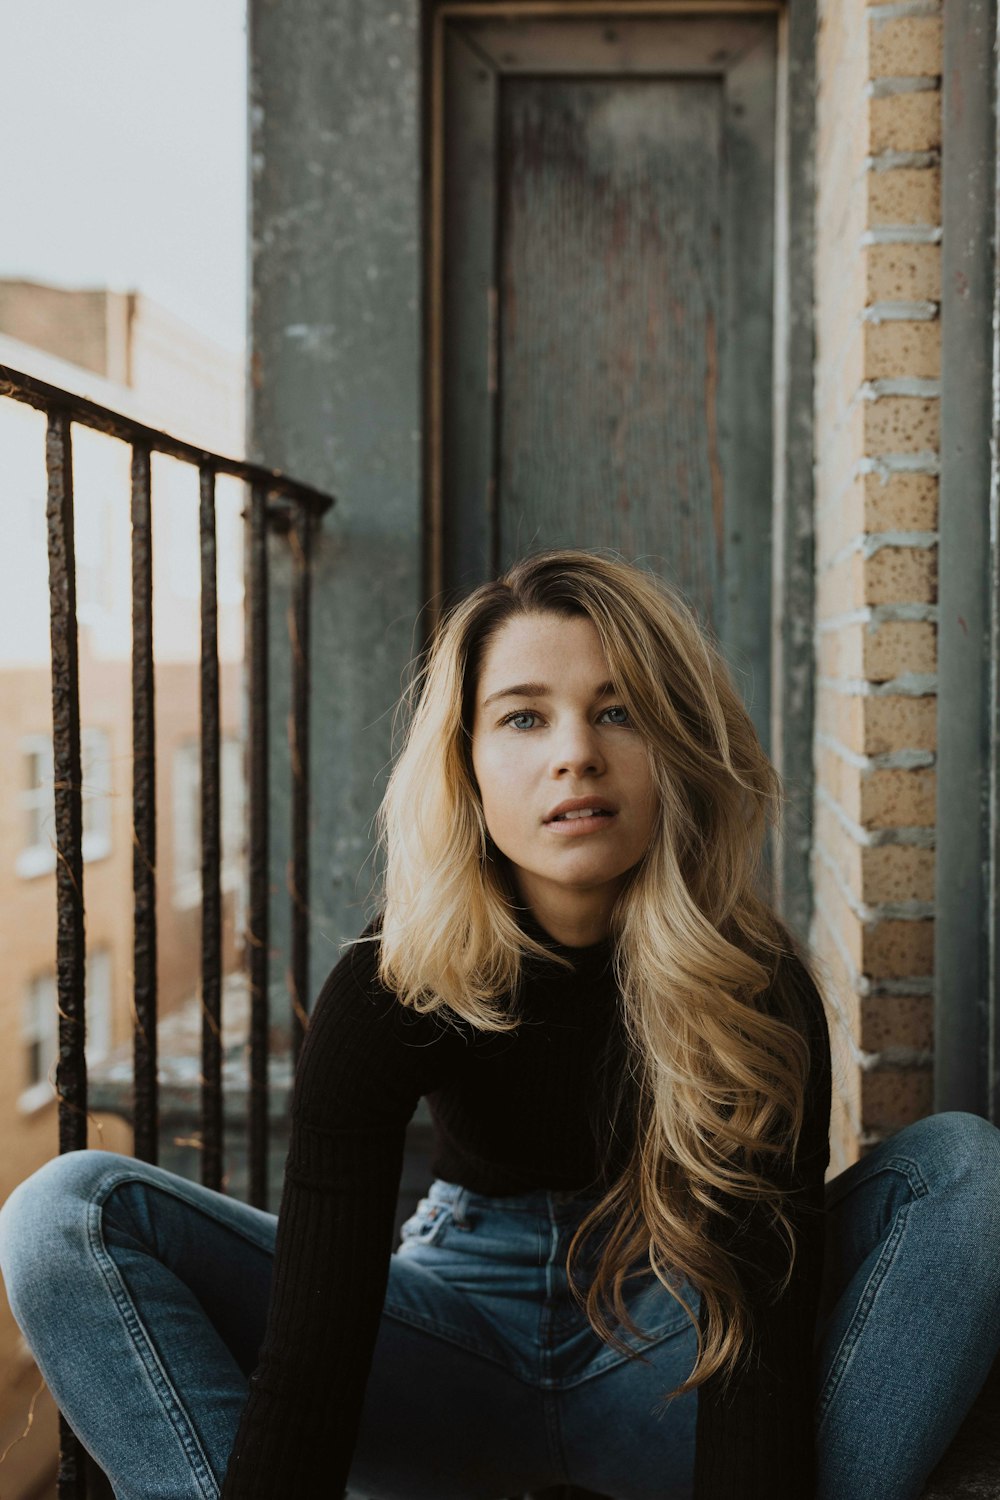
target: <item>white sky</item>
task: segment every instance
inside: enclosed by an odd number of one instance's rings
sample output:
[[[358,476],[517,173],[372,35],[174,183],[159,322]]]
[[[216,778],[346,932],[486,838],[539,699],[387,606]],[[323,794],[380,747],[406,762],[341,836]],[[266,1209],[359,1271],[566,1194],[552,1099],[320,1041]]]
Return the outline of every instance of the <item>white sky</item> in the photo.
[[[226,347],[239,351],[244,341],[246,281],[246,73],[245,0],[0,0],[0,97],[4,102],[4,140],[0,158],[0,276],[18,276],[69,286],[99,285],[142,291]]]

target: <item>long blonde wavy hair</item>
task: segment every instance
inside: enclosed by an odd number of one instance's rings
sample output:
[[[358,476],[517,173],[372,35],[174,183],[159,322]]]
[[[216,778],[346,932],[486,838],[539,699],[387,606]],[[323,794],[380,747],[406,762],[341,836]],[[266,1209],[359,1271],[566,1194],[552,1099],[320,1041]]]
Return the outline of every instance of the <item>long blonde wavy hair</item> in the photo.
[[[651,843],[619,894],[611,918],[614,968],[634,1098],[634,1143],[626,1166],[581,1220],[568,1250],[569,1285],[601,1340],[638,1358],[615,1330],[614,1321],[641,1337],[622,1300],[624,1282],[650,1269],[690,1316],[699,1338],[692,1374],[664,1399],[692,1390],[717,1371],[727,1380],[754,1339],[737,1265],[708,1231],[717,1216],[734,1217],[719,1197],[754,1200],[768,1210],[788,1245],[787,1286],[795,1260],[795,1237],[768,1159],[795,1160],[809,1059],[790,988],[783,995],[781,956],[798,949],[761,889],[766,834],[780,819],[780,778],[765,753],[717,644],[674,589],[635,566],[578,549],[532,555],[466,597],[446,617],[401,703],[407,731],[377,817],[385,876],[378,977],[407,1006],[488,1031],[516,1030],[520,1020],[503,1003],[516,989],[528,953],[560,961],[519,926],[510,869],[489,838],[472,765],[471,736],[479,671],[491,640],[512,616],[544,612],[589,618],[597,632],[617,688],[650,754],[661,813]],[[603,1228],[605,1241],[584,1295],[571,1271],[586,1237]],[[685,1281],[700,1292],[708,1319],[704,1335],[682,1290]],[[766,1010],[755,1001],[766,992],[778,1000]]]

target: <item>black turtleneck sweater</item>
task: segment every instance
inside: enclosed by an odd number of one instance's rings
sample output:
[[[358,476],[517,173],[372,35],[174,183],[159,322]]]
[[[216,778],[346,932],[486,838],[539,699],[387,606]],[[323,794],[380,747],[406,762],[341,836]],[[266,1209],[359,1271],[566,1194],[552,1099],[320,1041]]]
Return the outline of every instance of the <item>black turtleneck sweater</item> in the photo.
[[[378,983],[376,943],[353,946],[333,969],[316,1002],[296,1072],[291,1109],[291,1138],[280,1208],[267,1327],[222,1488],[222,1500],[272,1500],[279,1494],[302,1500],[326,1500],[346,1487],[387,1284],[406,1127],[421,1097],[426,1095],[435,1130],[434,1175],[483,1194],[506,1195],[542,1188],[584,1191],[600,1187],[628,1157],[629,1114],[620,1065],[622,1041],[609,941],[578,949],[558,944],[528,916],[524,930],[573,962],[573,972],[533,955],[526,959],[515,1005],[524,1022],[515,1033],[484,1033],[413,1013]],[[788,1264],[783,1238],[757,1209],[730,1199],[736,1217],[725,1242],[738,1257],[757,1332],[753,1362],[723,1389],[714,1376],[699,1389],[694,1500],[810,1500],[814,1493],[813,1334],[822,1265],[824,1176],[829,1157],[830,1057],[823,1003],[800,962],[789,959],[812,1060],[797,1163],[783,1168],[782,1181],[797,1191],[790,1210],[800,1238],[791,1286],[776,1302],[770,1289]]]

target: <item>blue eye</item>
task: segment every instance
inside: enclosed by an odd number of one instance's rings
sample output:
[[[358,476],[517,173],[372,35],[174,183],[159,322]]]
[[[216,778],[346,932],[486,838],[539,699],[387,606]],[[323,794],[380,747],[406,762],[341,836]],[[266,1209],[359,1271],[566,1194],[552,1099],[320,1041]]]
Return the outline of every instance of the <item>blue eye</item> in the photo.
[[[502,719],[501,724],[505,725],[509,724],[518,729],[523,729],[531,726],[517,725],[514,721],[520,719],[534,719],[538,717],[533,711],[519,710],[507,715]]]
[[[628,710],[622,705],[614,705],[603,712],[602,717],[608,714],[614,714],[623,716],[610,722],[621,725],[627,725],[630,721]]]

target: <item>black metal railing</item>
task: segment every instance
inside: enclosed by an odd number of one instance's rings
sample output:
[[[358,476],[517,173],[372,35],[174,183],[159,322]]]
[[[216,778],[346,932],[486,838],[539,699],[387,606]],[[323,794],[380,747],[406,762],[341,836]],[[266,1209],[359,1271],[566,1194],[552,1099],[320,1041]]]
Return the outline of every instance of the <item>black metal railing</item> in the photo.
[[[85,927],[80,700],[75,557],[72,428],[76,423],[120,439],[131,447],[134,1031],[132,1113],[135,1157],[155,1163],[158,1152],[156,844],[151,455],[159,452],[196,467],[199,473],[200,590],[201,858],[201,1180],[220,1191],[223,1173],[220,702],[216,573],[216,476],[235,476],[250,488],[246,520],[245,595],[247,679],[248,900],[245,948],[250,1007],[248,1121],[249,1201],[264,1209],[268,1200],[269,881],[268,654],[269,530],[288,536],[292,574],[289,631],[291,662],[290,752],[291,756],[290,994],[293,1057],[297,1057],[307,1016],[309,759],[308,750],[310,562],[312,529],[333,498],[272,469],[212,453],[0,364],[0,394],[45,412],[56,854],[58,1049],[56,1077],[59,1152],[87,1147],[88,1090],[85,1054]],[[101,1481],[65,1421],[60,1417],[59,1500],[83,1500],[101,1489]]]

